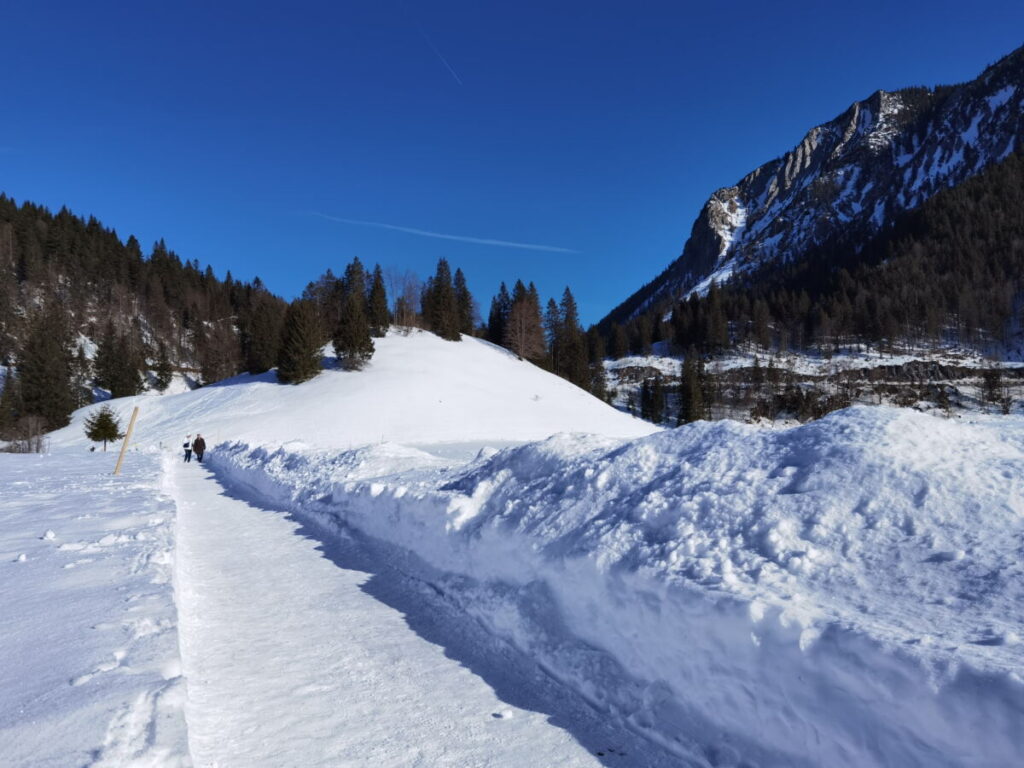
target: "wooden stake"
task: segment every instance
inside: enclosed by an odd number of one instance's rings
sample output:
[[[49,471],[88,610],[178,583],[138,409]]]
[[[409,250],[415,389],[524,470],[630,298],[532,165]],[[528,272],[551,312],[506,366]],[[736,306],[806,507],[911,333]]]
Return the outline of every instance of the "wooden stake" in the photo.
[[[137,405],[133,411],[128,428],[122,443],[122,446],[116,466],[113,474],[117,476],[120,472],[122,464],[127,448],[139,412],[139,408]]]

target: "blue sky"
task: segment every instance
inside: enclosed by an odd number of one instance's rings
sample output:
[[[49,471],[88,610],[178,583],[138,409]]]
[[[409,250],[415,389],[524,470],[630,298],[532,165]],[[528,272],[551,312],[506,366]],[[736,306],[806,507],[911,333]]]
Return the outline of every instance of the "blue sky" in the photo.
[[[811,128],[877,89],[964,81],[1024,42],[1024,2],[729,3],[392,0],[321,3],[42,3],[13,0],[2,11],[3,86],[0,113],[0,190],[16,198],[91,215],[148,246],[160,236],[181,255],[247,280],[258,274],[275,292],[291,298],[328,266],[338,272],[352,258],[428,275],[441,255],[464,270],[484,313],[500,281],[535,280],[545,300],[571,285],[585,322],[594,322],[677,257],[701,206],[711,192],[792,147]]]

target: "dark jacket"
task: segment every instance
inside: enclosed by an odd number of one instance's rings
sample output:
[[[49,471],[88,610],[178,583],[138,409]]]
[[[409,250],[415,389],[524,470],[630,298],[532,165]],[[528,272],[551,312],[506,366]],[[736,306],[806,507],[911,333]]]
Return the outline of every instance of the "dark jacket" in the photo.
[[[197,454],[201,454],[205,452],[206,444],[204,439],[200,437],[195,440],[192,445],[193,449]]]

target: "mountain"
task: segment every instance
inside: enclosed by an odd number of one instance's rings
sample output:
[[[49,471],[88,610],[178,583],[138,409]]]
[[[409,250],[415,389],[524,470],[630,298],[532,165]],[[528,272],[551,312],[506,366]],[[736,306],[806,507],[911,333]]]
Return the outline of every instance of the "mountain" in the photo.
[[[610,313],[601,323],[623,323],[649,308],[696,292],[704,294],[712,284],[769,264],[797,260],[814,247],[841,236],[848,242],[865,242],[906,211],[913,210],[941,190],[958,185],[1019,148],[1024,131],[1024,48],[1020,48],[985,70],[977,79],[960,85],[933,88],[914,87],[892,92],[879,91],[852,105],[835,119],[811,129],[793,150],[757,168],[734,185],[717,190],[704,205],[679,258]]]

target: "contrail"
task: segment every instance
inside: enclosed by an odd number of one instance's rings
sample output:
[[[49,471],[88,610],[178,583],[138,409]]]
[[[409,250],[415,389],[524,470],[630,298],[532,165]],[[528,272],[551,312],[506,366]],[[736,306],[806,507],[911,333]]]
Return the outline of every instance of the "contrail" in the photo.
[[[459,76],[434,44],[422,27],[417,23],[416,25],[422,37],[437,57],[445,66],[459,85],[463,87],[463,82]]]
[[[440,233],[408,227],[390,224],[337,217],[318,212],[312,211],[308,214],[328,220],[347,224],[392,230],[425,237],[443,239],[476,244],[561,253],[580,253],[577,250],[547,245],[514,242]]]
[[[416,19],[403,1],[399,0],[399,3],[408,17],[416,27],[422,37],[435,55],[447,69],[460,87],[463,86],[463,82],[454,69],[432,41],[423,27]]]

